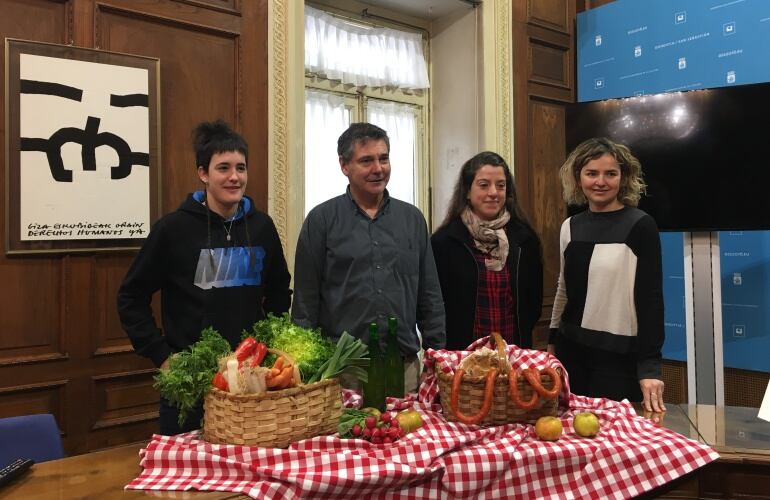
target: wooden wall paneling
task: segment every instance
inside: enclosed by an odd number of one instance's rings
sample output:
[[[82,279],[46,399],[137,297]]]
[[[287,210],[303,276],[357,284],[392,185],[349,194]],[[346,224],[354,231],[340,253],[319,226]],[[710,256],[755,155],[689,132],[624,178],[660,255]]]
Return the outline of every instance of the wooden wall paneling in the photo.
[[[544,259],[544,302],[543,315],[534,332],[535,347],[545,347],[550,316],[559,270],[559,230],[566,213],[562,199],[558,170],[565,158],[565,139],[564,106],[574,101],[575,80],[573,71],[575,3],[567,0],[544,1],[540,0],[514,0],[512,32],[514,52],[513,72],[515,176],[521,201],[541,239]]]
[[[214,9],[224,1],[160,2],[138,6],[133,0],[97,1],[95,14],[96,46],[106,49],[161,58],[161,88],[163,132],[161,143],[168,146],[170,140],[176,147],[169,158],[164,147],[163,165],[190,165],[191,170],[180,170],[181,177],[173,179],[173,186],[180,186],[177,193],[163,193],[164,212],[176,208],[186,193],[199,187],[190,142],[190,129],[200,121],[222,118],[241,131],[249,145],[249,180],[247,191],[260,209],[267,210],[268,176],[267,153],[267,0],[252,0],[232,3],[233,9]],[[149,30],[140,37],[134,36],[136,29]],[[197,106],[189,106],[189,96],[194,98]],[[168,181],[164,172],[163,182]],[[166,123],[171,118],[175,123]]]
[[[221,11],[235,14],[240,13],[240,8],[239,4],[245,0],[179,0],[181,2]]]
[[[92,424],[88,433],[87,448],[91,450],[107,447],[132,440],[146,439],[148,426],[155,428],[158,415],[158,392],[153,388],[155,368],[148,369],[119,373],[110,373],[92,377],[90,387],[92,404],[88,421]]]
[[[94,405],[92,409],[94,416],[93,429],[112,427],[139,420],[146,420],[148,416],[154,419],[157,415],[157,392],[152,388],[155,372],[154,368],[132,372],[111,374],[96,376],[92,378],[95,391]]]
[[[62,0],[3,0],[0,21],[0,33],[5,37],[25,39],[51,43],[67,43],[70,36],[67,29],[70,18],[68,11],[71,10],[71,4]],[[5,71],[3,66],[0,71]]]
[[[65,390],[69,380],[50,380],[46,382],[34,384],[12,385],[0,388],[0,418],[21,415],[43,413],[50,413],[54,415],[61,431],[66,434],[67,419],[64,410]]]
[[[122,255],[103,254],[92,258],[90,279],[93,284],[92,290],[106,291],[107,293],[94,294],[91,298],[93,319],[92,318],[93,332],[90,341],[89,356],[106,356],[133,351],[130,341],[122,329],[116,307],[116,299],[117,291],[126,273],[126,257]],[[157,321],[160,317],[155,310]]]
[[[0,334],[0,365],[26,363],[37,361],[67,358],[62,339],[63,316],[65,307],[60,300],[63,288],[61,260],[23,259],[19,262],[6,259],[0,266],[4,282],[12,285],[7,290],[0,301],[0,318],[2,318],[2,334]]]
[[[580,12],[605,5],[611,3],[616,0],[580,0],[579,4],[580,3],[583,8],[579,8],[577,12]]]
[[[200,121],[223,118],[242,131],[250,146],[250,184],[247,192],[262,209],[267,206],[267,11],[266,0],[0,0],[0,36],[95,48],[160,58],[161,122],[162,213],[173,212],[188,192],[199,188],[190,141],[191,128]],[[148,360],[135,355],[120,325],[115,307],[116,293],[135,252],[0,257],[0,275],[9,286],[0,291],[0,417],[40,412],[53,412],[63,433],[65,452],[70,455],[117,444],[147,439],[157,428],[157,394],[152,386],[155,369]],[[5,158],[0,154],[0,192],[5,190]],[[159,312],[157,296],[152,304],[158,320]]]
[[[20,257],[8,258],[3,251],[0,255],[0,272],[4,285],[0,291],[0,418],[28,413],[53,413],[60,428],[66,434],[68,419],[65,411],[68,380],[66,370],[61,369],[68,361],[63,331],[66,302],[61,300],[65,273],[61,258]],[[66,43],[70,38],[71,5],[65,1],[42,0],[4,0],[0,8],[0,39],[10,38],[29,39],[52,43]],[[0,157],[0,192],[6,195],[5,125],[0,131],[0,140],[3,145],[3,153]],[[0,66],[0,80],[5,81],[5,60]],[[5,116],[5,99],[0,102],[0,116]],[[0,237],[5,241],[5,224],[1,224]]]
[[[240,91],[238,95],[238,116],[242,131],[249,144],[249,179],[247,192],[255,201],[257,208],[267,213],[268,209],[269,178],[268,167],[268,142],[269,138],[268,123],[268,6],[274,0],[250,0],[249,9],[245,9],[245,4],[242,0],[242,23],[250,28],[241,30],[239,70]]]
[[[574,20],[574,10],[569,8],[568,4],[573,2],[570,0],[528,0],[527,5],[527,22],[532,25],[537,25],[563,33],[569,33],[571,30],[571,25]],[[570,17],[570,12],[573,12],[573,17]]]
[[[559,273],[559,241],[558,237],[565,215],[558,170],[565,158],[564,140],[565,134],[565,114],[563,104],[545,101],[537,98],[531,98],[529,104],[530,150],[531,186],[533,190],[532,204],[534,213],[538,214],[535,224],[536,230],[542,235],[548,235],[542,239],[544,266],[544,305],[548,307],[552,306]]]
[[[570,93],[573,83],[572,72],[572,53],[569,35],[554,32],[535,26],[527,26],[528,68],[527,80],[531,84],[538,84],[554,88],[555,91],[566,90],[567,94],[562,93],[552,95],[555,99],[572,102],[574,95]]]
[[[238,42],[237,33],[178,21],[170,21],[163,17],[98,4],[96,15],[97,44],[105,50],[142,55],[160,58],[162,123],[161,143],[172,147],[164,147],[162,153],[162,205],[164,213],[175,210],[190,191],[200,189],[191,143],[190,133],[194,125],[201,121],[221,118],[234,125],[237,114],[236,98],[237,92]],[[143,33],[140,38],[135,33]]]

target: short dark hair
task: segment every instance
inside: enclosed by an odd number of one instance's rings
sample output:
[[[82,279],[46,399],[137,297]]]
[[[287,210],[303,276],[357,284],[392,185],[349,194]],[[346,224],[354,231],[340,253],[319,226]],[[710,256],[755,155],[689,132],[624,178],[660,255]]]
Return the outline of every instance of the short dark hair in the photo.
[[[337,144],[337,152],[339,157],[346,163],[352,159],[353,153],[353,148],[356,143],[365,143],[371,140],[384,140],[384,141],[389,152],[390,146],[389,138],[386,131],[379,127],[369,123],[361,122],[351,124],[347,130],[340,135]]]
[[[248,164],[248,145],[241,135],[234,131],[225,121],[219,119],[213,122],[203,122],[197,125],[193,131],[193,142],[196,158],[196,166],[203,167],[205,171],[208,171],[210,161],[214,154],[233,151],[243,154]]]

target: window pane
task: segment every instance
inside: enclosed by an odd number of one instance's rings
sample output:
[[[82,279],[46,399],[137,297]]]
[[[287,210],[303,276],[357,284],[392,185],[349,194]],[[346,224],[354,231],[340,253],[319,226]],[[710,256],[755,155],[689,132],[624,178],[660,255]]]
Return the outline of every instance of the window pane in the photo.
[[[338,137],[349,127],[351,119],[350,107],[346,107],[344,98],[330,93],[306,90],[305,122],[305,167],[304,171],[305,187],[305,216],[315,206],[331,198],[344,193],[348,183],[340,168],[336,150]]]
[[[418,153],[416,131],[416,107],[408,105],[372,99],[368,99],[366,120],[384,129],[388,134],[390,141],[391,176],[387,187],[390,195],[395,198],[415,205],[416,172],[418,165]]]

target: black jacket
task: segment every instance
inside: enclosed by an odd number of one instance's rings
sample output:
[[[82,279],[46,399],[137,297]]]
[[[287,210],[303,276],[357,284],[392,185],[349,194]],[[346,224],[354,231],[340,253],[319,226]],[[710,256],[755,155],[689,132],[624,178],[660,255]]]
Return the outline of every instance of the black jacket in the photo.
[[[446,348],[452,350],[462,350],[475,340],[473,334],[477,294],[478,268],[473,252],[473,243],[469,232],[458,216],[432,236],[431,241],[446,311]],[[526,226],[512,220],[506,227],[510,248],[507,261],[516,311],[512,311],[516,322],[517,345],[527,348],[532,348],[532,329],[541,315],[543,286],[543,267],[539,240],[533,231]]]
[[[154,226],[130,268],[118,292],[117,303],[121,322],[137,353],[151,359],[157,367],[172,353],[185,349],[198,340],[202,329],[211,325],[235,347],[240,339],[242,330],[249,328],[269,312],[280,314],[288,311],[290,305],[289,274],[278,234],[271,217],[255,209],[251,200],[244,196],[240,213],[230,224],[213,212],[208,215],[202,202],[202,192],[189,194],[178,210],[161,218]],[[158,328],[150,306],[152,295],[161,290],[162,330]]]

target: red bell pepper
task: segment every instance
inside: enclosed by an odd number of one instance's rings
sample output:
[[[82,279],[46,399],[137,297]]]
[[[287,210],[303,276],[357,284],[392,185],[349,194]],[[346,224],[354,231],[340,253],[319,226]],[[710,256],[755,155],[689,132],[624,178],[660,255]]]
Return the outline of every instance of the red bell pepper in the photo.
[[[268,350],[267,346],[263,343],[258,343],[255,347],[253,354],[250,361],[250,367],[258,367],[264,359]]]
[[[235,356],[239,363],[241,363],[250,356],[251,356],[258,343],[253,337],[246,337],[238,346],[235,351]]]
[[[214,376],[212,380],[212,385],[217,388],[223,391],[229,391],[229,386],[227,381],[221,372],[217,372]]]

